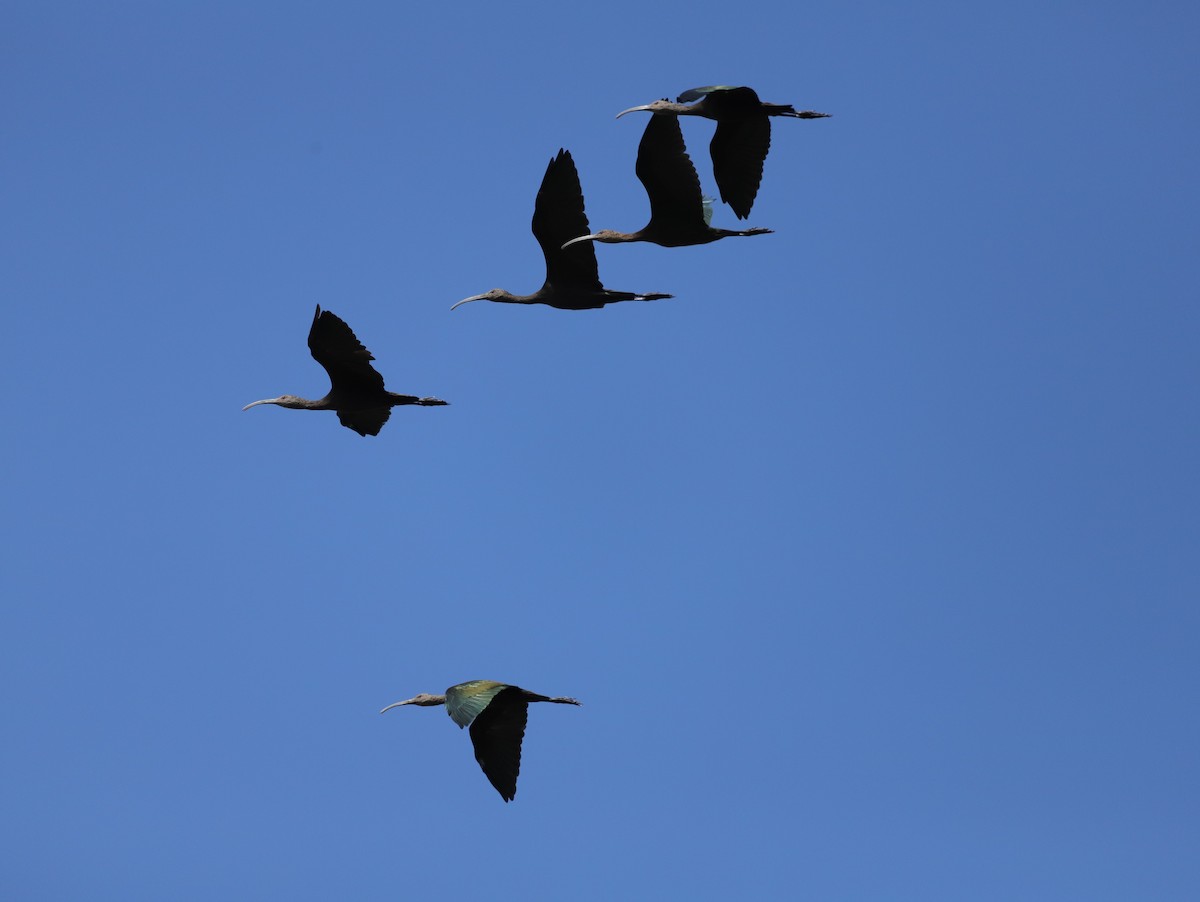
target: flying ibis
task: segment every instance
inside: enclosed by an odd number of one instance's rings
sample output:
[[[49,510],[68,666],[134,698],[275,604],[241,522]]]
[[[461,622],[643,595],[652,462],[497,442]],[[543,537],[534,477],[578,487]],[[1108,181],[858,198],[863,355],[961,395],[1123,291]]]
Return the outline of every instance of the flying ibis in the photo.
[[[746,236],[771,233],[772,229],[758,228],[735,230],[711,227],[711,206],[705,203],[696,171],[687,152],[677,116],[651,115],[640,142],[635,170],[647,193],[651,209],[650,222],[634,233],[623,233],[607,229],[572,239],[563,248],[580,241],[591,240],[603,243],[650,242],[666,247],[674,247],[705,244],[730,236]]]
[[[770,148],[770,117],[779,116],[807,119],[827,118],[829,114],[812,111],[796,111],[793,106],[761,102],[753,89],[742,86],[707,86],[688,90],[678,96],[676,103],[662,100],[624,110],[617,117],[636,111],[647,111],[660,115],[688,115],[705,117],[717,121],[717,126],[710,147],[715,179],[724,202],[730,205],[739,219],[744,219],[749,215],[761,181],[763,164]]]
[[[347,324],[330,311],[322,311],[318,304],[308,338],[308,345],[313,358],[326,369],[331,381],[330,392],[316,401],[288,395],[256,401],[244,406],[243,411],[261,404],[272,404],[291,409],[320,410],[335,410],[342,424],[363,436],[377,435],[390,416],[391,407],[398,405],[443,406],[448,403],[437,398],[402,395],[385,390],[383,378],[369,362],[375,358],[360,342]]]
[[[529,295],[516,295],[499,288],[456,302],[451,309],[472,301],[484,300],[520,304],[545,304],[563,310],[596,309],[610,303],[622,301],[647,301],[670,298],[671,294],[653,293],[643,294],[606,289],[600,282],[594,248],[589,244],[563,249],[564,243],[589,232],[578,174],[570,153],[561,149],[548,166],[536,198],[531,230],[542,249],[546,265],[546,278],[541,288]]]
[[[506,802],[513,800],[520,766],[521,748],[527,720],[528,705],[534,701],[576,705],[582,704],[574,698],[543,696],[515,686],[489,680],[473,680],[450,687],[444,695],[423,694],[386,706],[380,713],[405,705],[439,706],[444,704],[450,717],[461,728],[469,726],[475,757],[485,775]]]

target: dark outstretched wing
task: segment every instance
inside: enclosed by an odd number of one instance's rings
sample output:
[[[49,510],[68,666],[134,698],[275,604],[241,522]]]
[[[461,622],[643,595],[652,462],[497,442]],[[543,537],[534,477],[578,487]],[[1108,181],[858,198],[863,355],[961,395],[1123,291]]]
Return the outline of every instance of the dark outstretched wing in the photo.
[[[744,219],[749,215],[760,185],[764,162],[770,148],[770,120],[764,113],[742,117],[719,120],[710,147],[715,179],[724,202],[729,204],[739,219]]]
[[[318,305],[308,339],[308,344],[313,358],[325,368],[335,389],[346,390],[384,390],[384,379],[372,366],[373,355],[360,343],[351,329],[344,321],[329,311],[323,311]]]
[[[364,436],[369,435],[376,436],[390,417],[391,409],[386,407],[381,407],[357,410],[337,410],[340,423]]]
[[[686,150],[678,116],[668,115],[651,115],[639,144],[636,173],[646,190],[651,206],[651,222],[668,229],[672,223],[679,223],[682,229],[697,229],[704,225],[703,199],[698,175]]]
[[[506,687],[495,695],[485,709],[476,716],[469,729],[476,759],[487,778],[505,800],[510,802],[515,796],[521,757],[521,746],[527,723],[528,703],[523,696],[523,691],[516,687]]]
[[[590,230],[584,208],[584,200],[576,168],[569,151],[560,149],[556,157],[550,161],[537,195],[531,229],[543,251],[547,270],[546,283],[560,290],[581,289],[591,291],[602,291],[594,248],[591,242],[581,242],[563,250],[562,245],[573,238],[588,234]]]
[[[716,112],[727,114],[752,111],[758,107],[760,103],[758,96],[752,88],[741,86],[718,86],[695,87],[682,93],[676,98],[678,103],[688,103],[707,98],[709,105],[717,107]]]

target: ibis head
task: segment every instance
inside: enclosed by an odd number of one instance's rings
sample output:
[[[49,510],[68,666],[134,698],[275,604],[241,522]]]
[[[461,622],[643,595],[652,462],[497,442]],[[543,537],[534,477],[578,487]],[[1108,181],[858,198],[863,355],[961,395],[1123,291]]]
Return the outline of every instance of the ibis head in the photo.
[[[244,411],[256,406],[266,404],[272,404],[291,409],[307,409],[316,402],[311,401],[292,395],[283,395],[276,398],[259,400],[246,405],[241,409]]]
[[[626,109],[617,114],[615,118],[619,118],[627,113],[639,111],[646,111],[654,113],[670,113],[686,115],[690,113],[690,109],[686,105],[679,103],[673,103],[666,99],[661,99],[648,104],[641,105]]]
[[[450,309],[452,310],[468,302],[483,300],[514,303],[518,301],[516,296],[504,289],[496,288],[484,293],[466,298],[455,303]]]
[[[420,693],[412,698],[396,702],[389,705],[382,709],[380,713],[383,713],[393,708],[406,705],[431,706],[443,705],[445,702],[445,695],[436,695],[424,693]]]
[[[629,235],[610,229],[605,229],[592,234],[580,236],[572,239],[563,244],[562,247],[565,248],[576,243],[589,240],[602,243],[623,243],[633,240]]]

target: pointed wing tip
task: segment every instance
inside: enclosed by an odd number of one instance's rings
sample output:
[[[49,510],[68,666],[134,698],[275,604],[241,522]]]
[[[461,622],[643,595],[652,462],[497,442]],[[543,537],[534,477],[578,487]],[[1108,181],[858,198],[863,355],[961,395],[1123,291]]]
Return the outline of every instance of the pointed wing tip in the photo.
[[[570,151],[564,148],[560,148],[556,155],[552,157],[548,164],[543,180],[543,186],[547,177],[559,167],[566,167],[572,170],[577,170]]]

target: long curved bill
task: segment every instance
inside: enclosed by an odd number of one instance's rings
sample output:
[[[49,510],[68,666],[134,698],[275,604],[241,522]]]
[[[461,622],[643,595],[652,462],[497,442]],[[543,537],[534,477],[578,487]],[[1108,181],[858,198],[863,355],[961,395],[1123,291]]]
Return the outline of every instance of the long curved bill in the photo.
[[[593,234],[588,234],[570,240],[561,245],[560,249],[564,249],[569,246],[578,242],[593,240],[597,237]]]
[[[650,110],[650,105],[640,105],[622,111],[617,114],[615,118],[619,118],[627,113],[637,111],[646,111]]]
[[[487,296],[485,295],[478,295],[466,298],[454,304],[450,309],[450,311],[466,303],[483,299]]]
[[[247,410],[255,406],[266,404],[273,404],[278,402],[279,398],[273,398],[269,399],[265,399],[256,401],[249,404],[242,408],[243,411]]]
[[[396,707],[405,705],[409,704],[413,700],[409,699],[393,703],[383,708],[380,712],[381,714]]]

